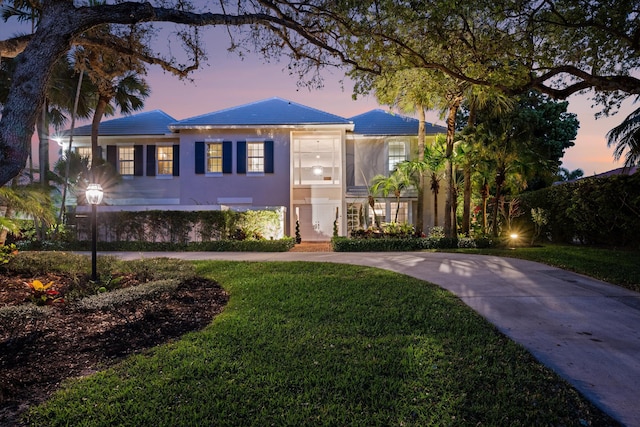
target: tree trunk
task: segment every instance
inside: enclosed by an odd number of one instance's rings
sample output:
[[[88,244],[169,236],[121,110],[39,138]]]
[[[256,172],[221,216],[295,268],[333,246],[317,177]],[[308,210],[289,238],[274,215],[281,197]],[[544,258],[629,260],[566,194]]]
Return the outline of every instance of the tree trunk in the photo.
[[[437,227],[439,225],[438,216],[438,204],[439,184],[437,178],[437,176],[434,172],[431,179],[432,181],[432,190],[434,198],[433,208],[434,210],[434,227]]]
[[[70,157],[75,126],[75,122],[81,90],[84,72],[81,70],[79,75],[77,88],[75,96],[70,128],[67,152],[67,159],[65,171],[64,184],[61,204],[56,232],[58,231],[58,225],[62,224],[66,208],[66,198],[69,184],[70,164]]]
[[[48,137],[49,131],[49,126],[47,114],[48,106],[46,98],[41,108],[39,117],[37,121],[37,129],[39,144],[39,173],[41,186],[45,189],[48,187],[48,179],[47,179],[49,168],[49,141]]]
[[[472,189],[472,182],[471,184],[472,176],[471,163],[468,158],[465,160],[463,169],[464,177],[463,203],[462,231],[467,238],[470,234],[471,201]],[[477,106],[475,102],[470,103],[469,115],[467,123],[467,127],[474,132],[477,113]],[[472,144],[471,140],[469,140],[468,144]]]
[[[455,127],[455,120],[458,109],[462,101],[462,96],[456,96],[449,105],[447,120],[446,150],[445,154],[446,160],[446,166],[445,179],[448,185],[445,206],[444,227],[445,237],[451,238],[455,237],[455,231],[453,228],[453,210],[454,186],[453,165],[452,158],[454,145]]]
[[[424,173],[420,169],[418,180],[417,211],[416,226],[416,230],[418,233],[422,233],[424,229],[425,199],[424,194],[425,194],[424,189],[425,184]],[[419,121],[418,136],[418,160],[423,163],[425,154],[426,134],[425,126],[426,118],[424,108],[421,104],[418,108]]]
[[[504,172],[500,170],[497,172],[495,180],[496,187],[495,198],[492,215],[492,223],[493,221],[492,229],[492,235],[497,238],[499,236],[498,223],[498,219],[499,207],[501,196],[501,189],[504,183]]]
[[[39,119],[37,121],[37,129],[39,145],[39,157],[38,161],[39,165],[39,181],[43,191],[48,191],[49,183],[48,179],[49,165],[49,131],[48,108],[48,102],[46,97],[40,111]],[[46,240],[46,230],[44,224],[39,224],[39,220],[34,220],[34,224],[39,240]]]
[[[488,183],[484,182],[481,190],[482,204],[482,209],[481,216],[482,214],[481,223],[481,231],[484,236],[487,232],[487,203],[489,194],[489,190]]]
[[[470,162],[466,161],[463,169],[464,177],[463,202],[462,232],[464,235],[468,237],[470,233],[471,200],[471,195],[472,191],[471,186],[471,167]]]
[[[109,102],[108,98],[100,95],[94,113],[91,130],[91,146],[92,150],[91,167],[91,179],[93,183],[97,177],[95,175],[97,168],[100,155],[98,141],[99,128],[102,117],[103,117]]]

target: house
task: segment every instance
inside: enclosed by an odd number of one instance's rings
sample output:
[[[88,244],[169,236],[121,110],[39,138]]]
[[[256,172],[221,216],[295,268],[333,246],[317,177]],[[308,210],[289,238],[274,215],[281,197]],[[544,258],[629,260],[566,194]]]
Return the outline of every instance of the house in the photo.
[[[158,110],[103,122],[100,126],[98,141],[103,157],[113,165],[123,178],[119,184],[106,188],[102,210],[147,210],[282,209],[287,235],[295,234],[295,223],[299,221],[302,239],[306,241],[325,241],[331,238],[336,218],[339,235],[345,235],[352,229],[373,223],[373,212],[390,222],[397,206],[395,199],[376,199],[375,209],[369,210],[367,184],[376,174],[387,174],[400,162],[416,156],[418,121],[378,109],[349,119],[278,98],[271,98],[178,121]],[[74,129],[73,146],[81,155],[90,156],[90,125]],[[399,221],[413,221],[416,210],[416,195],[407,191],[401,200]],[[445,133],[445,128],[428,125],[427,138],[433,141],[436,133]]]

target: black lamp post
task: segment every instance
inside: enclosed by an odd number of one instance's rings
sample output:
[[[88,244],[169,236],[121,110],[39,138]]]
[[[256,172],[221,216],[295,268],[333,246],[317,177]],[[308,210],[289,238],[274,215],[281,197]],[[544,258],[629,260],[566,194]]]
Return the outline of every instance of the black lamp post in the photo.
[[[92,267],[91,280],[95,282],[97,279],[97,260],[96,262],[97,254],[97,205],[101,203],[103,196],[103,190],[100,184],[88,184],[85,195],[87,201],[91,206],[92,210],[91,215],[91,232],[92,244],[91,248],[92,254]]]

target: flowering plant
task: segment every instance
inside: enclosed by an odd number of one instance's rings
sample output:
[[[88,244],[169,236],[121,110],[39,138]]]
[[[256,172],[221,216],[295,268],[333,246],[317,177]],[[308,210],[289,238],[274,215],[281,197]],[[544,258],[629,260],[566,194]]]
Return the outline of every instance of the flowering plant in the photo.
[[[41,306],[46,305],[51,305],[55,303],[63,303],[64,301],[61,294],[53,288],[54,285],[52,281],[45,285],[41,281],[37,280],[33,280],[32,282],[27,284],[30,288],[32,293],[31,298],[33,302],[37,305]]]

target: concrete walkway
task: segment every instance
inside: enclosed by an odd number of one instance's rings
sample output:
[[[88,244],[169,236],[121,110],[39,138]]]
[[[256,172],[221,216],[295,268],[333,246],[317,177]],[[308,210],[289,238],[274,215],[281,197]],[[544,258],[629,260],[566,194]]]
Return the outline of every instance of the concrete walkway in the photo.
[[[541,362],[562,376],[596,405],[627,426],[640,426],[640,294],[569,272],[530,261],[477,255],[411,252],[389,253],[341,253],[331,252],[309,253],[294,252],[280,253],[167,253],[163,252],[131,253],[112,253],[124,259],[162,257],[176,257],[189,260],[306,261],[344,263],[378,267],[406,274],[438,285],[450,291],[496,326],[503,333],[526,348]]]

